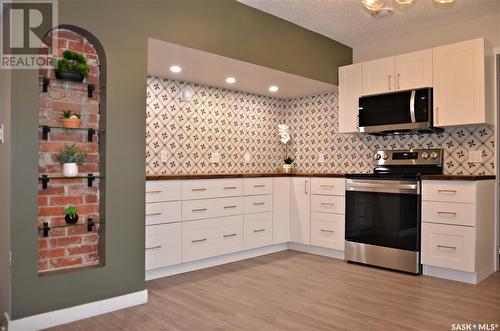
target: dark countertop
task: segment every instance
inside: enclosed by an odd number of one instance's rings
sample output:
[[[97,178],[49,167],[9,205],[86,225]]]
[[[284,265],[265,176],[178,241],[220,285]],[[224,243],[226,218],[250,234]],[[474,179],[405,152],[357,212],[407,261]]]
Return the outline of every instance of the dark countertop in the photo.
[[[243,178],[266,177],[321,177],[344,178],[346,174],[326,173],[288,173],[290,174],[282,173],[236,173],[234,174],[189,174],[167,175],[150,175],[146,176],[146,180],[169,180],[192,179],[209,179],[232,178]]]
[[[292,173],[288,174],[282,173],[235,173],[233,174],[188,174],[166,175],[150,175],[146,176],[146,180],[176,180],[199,179],[211,179],[234,178],[244,178],[267,177],[309,177],[344,178],[346,174],[334,173]],[[497,177],[493,175],[441,175],[422,175],[421,180],[443,180],[466,181],[493,180]]]
[[[489,180],[493,180],[497,177],[494,175],[422,175],[421,178],[423,180],[445,180],[466,181],[470,181]]]

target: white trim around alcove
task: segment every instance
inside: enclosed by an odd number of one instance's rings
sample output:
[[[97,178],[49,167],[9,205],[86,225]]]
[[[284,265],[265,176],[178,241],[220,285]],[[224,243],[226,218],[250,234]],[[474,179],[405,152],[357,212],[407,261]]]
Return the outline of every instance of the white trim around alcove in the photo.
[[[123,295],[80,305],[27,317],[15,320],[11,320],[7,319],[7,331],[34,331],[69,323],[79,320],[119,310],[130,307],[147,303],[148,299],[148,290],[144,290]]]

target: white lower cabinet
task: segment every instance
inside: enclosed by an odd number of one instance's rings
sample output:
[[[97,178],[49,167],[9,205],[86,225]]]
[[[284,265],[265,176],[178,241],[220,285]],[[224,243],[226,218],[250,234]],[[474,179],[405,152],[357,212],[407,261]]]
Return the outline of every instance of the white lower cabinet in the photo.
[[[311,217],[311,245],[338,250],[344,250],[345,232],[345,216],[340,214],[323,213],[317,212],[312,212]]]
[[[310,227],[311,197],[310,193],[311,191],[310,178],[298,177],[290,179],[292,183],[291,192],[291,208],[290,241],[292,242],[309,245],[310,243]]]
[[[422,223],[422,264],[436,266],[470,272],[475,272],[475,229],[471,227],[448,225],[429,223]]]
[[[271,245],[273,242],[273,217],[272,212],[267,212],[265,213],[258,213],[244,216],[244,248],[249,249]]]
[[[182,262],[187,262],[196,260],[235,252],[243,249],[243,217],[241,216],[234,216],[195,221],[185,222],[182,223]]]
[[[158,268],[165,267],[181,263],[181,223],[172,223],[170,224],[151,225],[146,227],[145,256],[145,264],[146,270],[150,270]]]

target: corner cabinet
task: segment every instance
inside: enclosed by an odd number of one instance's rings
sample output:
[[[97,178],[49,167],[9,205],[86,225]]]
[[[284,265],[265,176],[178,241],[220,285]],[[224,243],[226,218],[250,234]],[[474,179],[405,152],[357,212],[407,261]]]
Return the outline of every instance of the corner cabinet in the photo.
[[[487,96],[485,64],[489,61],[485,61],[486,51],[486,44],[483,38],[471,40],[434,48],[433,53],[434,91],[434,125],[439,127],[454,126],[469,124],[493,124],[493,114],[492,107]]]
[[[291,208],[290,241],[292,242],[309,245],[310,244],[311,224],[311,182],[310,178],[298,177],[296,178],[292,178],[292,188],[291,197],[292,201]]]

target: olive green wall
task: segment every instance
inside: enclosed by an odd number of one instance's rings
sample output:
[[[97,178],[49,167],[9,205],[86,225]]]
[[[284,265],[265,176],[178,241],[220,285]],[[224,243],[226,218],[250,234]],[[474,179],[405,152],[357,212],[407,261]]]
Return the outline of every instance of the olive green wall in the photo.
[[[329,39],[231,0],[113,1],[91,0],[59,0],[59,23],[78,26],[91,32],[101,41],[107,56],[107,93],[106,236],[106,267],[39,278],[37,274],[37,236],[35,228],[37,213],[37,124],[37,72],[20,69],[12,74],[12,126],[13,130],[12,167],[12,238],[13,261],[12,270],[12,315],[13,319],[124,294],[144,289],[144,200],[145,106],[147,37],[164,40],[335,84],[338,66],[351,63],[352,50]]]
[[[0,70],[0,125],[4,125],[6,131],[4,134],[6,141],[0,145],[0,238],[0,326],[2,326],[4,312],[10,313],[10,224],[9,220],[10,182],[10,166],[9,162],[10,152],[10,104],[10,92],[11,78],[10,71],[6,70]]]

